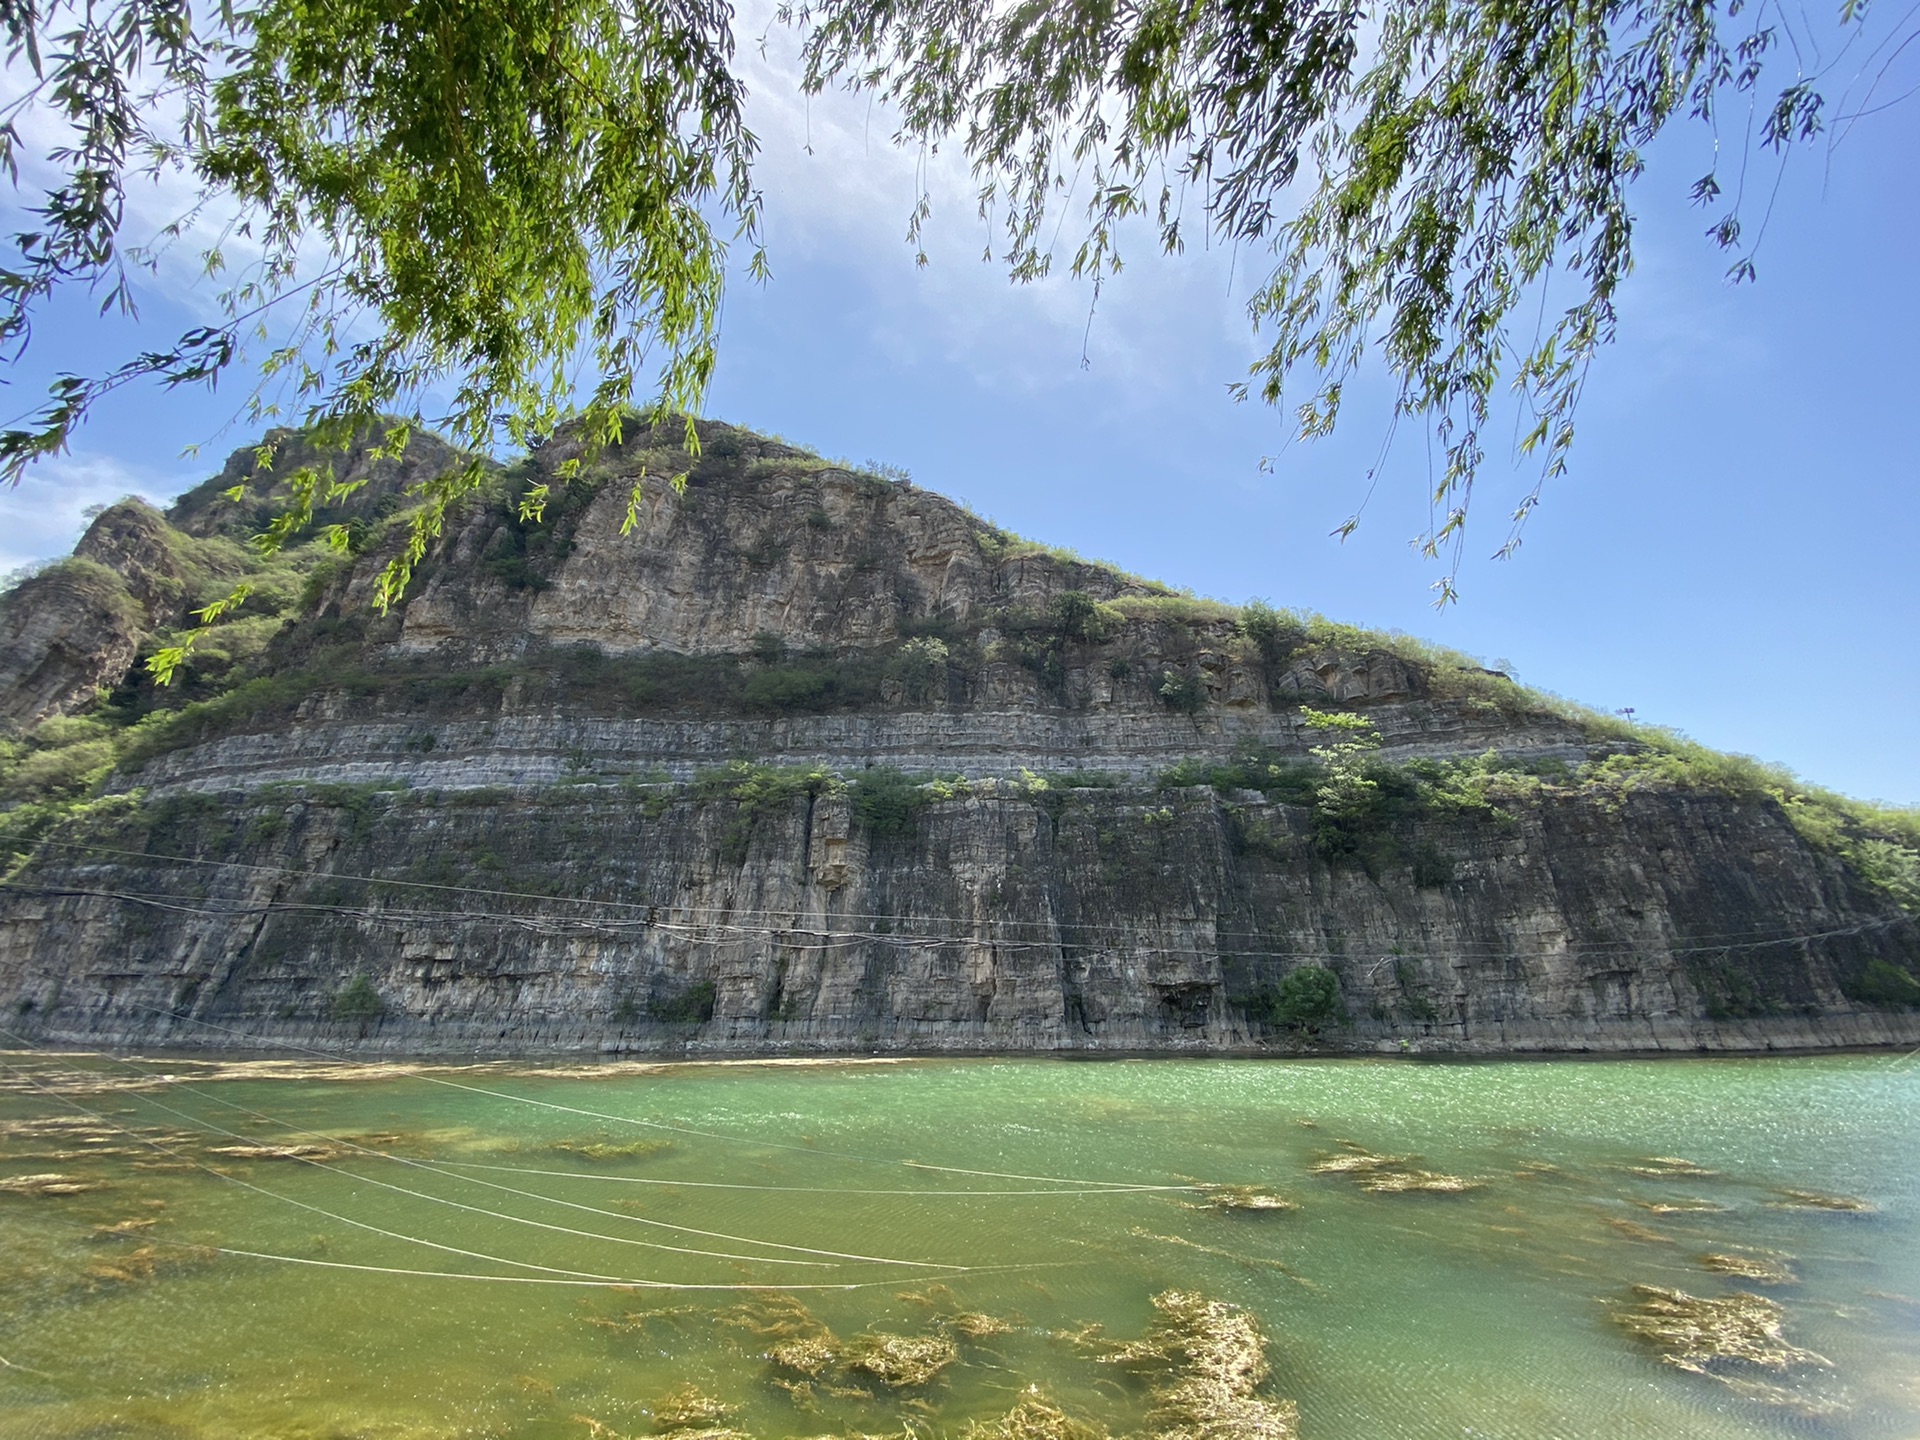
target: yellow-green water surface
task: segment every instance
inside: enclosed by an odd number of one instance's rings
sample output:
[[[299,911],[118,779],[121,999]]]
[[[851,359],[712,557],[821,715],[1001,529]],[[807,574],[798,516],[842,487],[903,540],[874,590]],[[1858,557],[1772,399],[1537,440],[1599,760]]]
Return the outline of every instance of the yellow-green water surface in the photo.
[[[1526,1440],[1920,1436],[1920,1062],[1876,1057],[1500,1063],[978,1060],[800,1066],[748,1064],[590,1070],[253,1067],[10,1054],[0,1083],[0,1435],[46,1437],[573,1437],[726,1429],[757,1437],[951,1433],[1005,1414],[1032,1386],[1070,1417],[1117,1435],[1162,1431],[1140,1375],[1111,1361],[1113,1345],[1146,1333],[1157,1293],[1193,1291],[1248,1311],[1268,1336],[1265,1396],[1295,1401],[1306,1440],[1477,1436]],[[1779,1304],[1785,1367],[1714,1358],[1689,1371],[1619,1321],[1647,1295],[1637,1285],[1711,1298],[1746,1291]],[[920,1383],[848,1361],[864,1348],[953,1357]],[[796,1337],[839,1355],[812,1368],[770,1359]]]

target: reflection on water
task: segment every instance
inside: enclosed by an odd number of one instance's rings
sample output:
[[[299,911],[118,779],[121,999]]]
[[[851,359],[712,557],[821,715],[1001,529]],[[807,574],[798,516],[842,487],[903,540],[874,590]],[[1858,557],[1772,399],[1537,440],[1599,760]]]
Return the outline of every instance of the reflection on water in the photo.
[[[1879,1057],[1583,1063],[1005,1061],[570,1068],[272,1065],[14,1055],[0,1069],[0,1435],[47,1437],[673,1437],[677,1440],[919,1434],[974,1440],[1262,1440],[1448,1436],[1912,1439],[1920,1417],[1920,1065]]]

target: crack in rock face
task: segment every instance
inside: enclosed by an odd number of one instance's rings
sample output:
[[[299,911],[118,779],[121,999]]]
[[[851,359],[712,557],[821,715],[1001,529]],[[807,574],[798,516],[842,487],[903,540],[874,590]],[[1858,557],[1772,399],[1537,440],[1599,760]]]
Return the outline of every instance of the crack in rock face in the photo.
[[[377,577],[404,544],[416,487],[464,460],[425,435],[387,456],[373,433],[325,456],[288,431],[262,473],[250,446],[164,514],[131,500],[100,514],[73,556],[0,598],[0,794],[14,871],[0,906],[0,1005],[34,1042],[216,1048],[291,1044],[385,1055],[1055,1051],[1463,1053],[1795,1049],[1920,1043],[1920,925],[1900,903],[1900,844],[1846,840],[1859,817],[1820,828],[1763,787],[1688,775],[1685,756],[1420,643],[1256,606],[1229,608],[1006,533],[938,495],[732,427],[701,421],[697,456],[678,425],[641,426],[570,474],[579,441],[563,431],[453,508],[400,604],[375,612]],[[350,539],[347,555],[296,546],[269,564],[245,546],[308,462],[348,485],[315,518]],[[256,586],[238,622],[209,630],[176,691],[147,683],[138,660],[239,581]],[[1381,1193],[1460,1191],[1476,1181],[1383,1163],[1355,1181]],[[1665,1156],[1643,1167],[1648,1179],[1706,1178]],[[519,499],[547,486],[537,524]]]

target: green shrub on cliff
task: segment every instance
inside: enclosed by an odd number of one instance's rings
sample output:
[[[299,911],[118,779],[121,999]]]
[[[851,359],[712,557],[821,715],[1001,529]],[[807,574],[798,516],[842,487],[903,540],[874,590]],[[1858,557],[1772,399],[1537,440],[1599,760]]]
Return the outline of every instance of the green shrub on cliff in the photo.
[[[1277,610],[1260,600],[1251,600],[1240,609],[1239,628],[1255,645],[1260,655],[1271,664],[1287,659],[1306,638],[1306,627],[1290,613]]]
[[[648,1003],[647,1017],[663,1023],[688,1024],[703,1024],[712,1019],[716,1003],[716,986],[711,980],[703,980],[690,985],[676,994]]]
[[[1308,760],[1256,748],[1244,749],[1226,761],[1191,758],[1161,773],[1162,788],[1208,785],[1221,793],[1257,789],[1276,802],[1308,808],[1316,850],[1327,860],[1357,862],[1373,874],[1405,862],[1424,886],[1444,883],[1452,863],[1436,852],[1421,854],[1412,829],[1431,819],[1472,816],[1505,824],[1542,802],[1581,796],[1617,806],[1638,791],[1708,792],[1758,804],[1772,802],[1803,842],[1844,862],[1859,880],[1908,910],[1920,912],[1920,811],[1871,805],[1804,784],[1784,768],[1713,750],[1651,727],[1633,729],[1633,748],[1607,752],[1576,767],[1554,757],[1508,757],[1491,750],[1477,756],[1387,761],[1377,755],[1378,738],[1364,714],[1301,708],[1302,719],[1319,738]],[[1284,860],[1293,853],[1284,836],[1251,814],[1236,814],[1229,827],[1236,852]]]
[[[940,697],[944,691],[951,654],[950,645],[943,639],[934,635],[921,635],[906,640],[889,660],[888,667],[894,678],[898,679],[908,700],[918,702]]]
[[[333,995],[328,1008],[334,1020],[367,1024],[382,1017],[386,1010],[386,1003],[364,973],[356,973],[349,982]]]
[[[801,665],[777,665],[747,676],[743,691],[743,700],[750,708],[780,712],[816,709],[826,699],[833,687],[833,677],[825,668]]]
[[[1263,747],[1251,746],[1238,750],[1229,760],[1185,759],[1160,774],[1157,784],[1168,789],[1207,785],[1222,793],[1238,790],[1261,791],[1273,799],[1292,804],[1310,804],[1319,778],[1318,768],[1310,762]]]
[[[63,590],[89,603],[112,624],[118,624],[137,634],[144,622],[144,614],[121,575],[107,566],[85,557],[70,556],[41,568],[16,590],[0,597],[0,605],[12,606],[31,602],[51,592]]]
[[[1851,857],[1862,877],[1891,896],[1906,909],[1920,911],[1920,851],[1892,840],[1867,838],[1855,845]]]
[[[1205,710],[1207,703],[1206,689],[1198,677],[1182,672],[1163,670],[1156,692],[1163,704],[1177,713],[1195,716]]]
[[[1306,965],[1291,971],[1283,977],[1276,987],[1263,987],[1249,996],[1244,1007],[1249,1017],[1266,1024],[1315,1033],[1337,1022],[1343,1015],[1337,976],[1330,969],[1315,965]]]
[[[1580,786],[1620,796],[1639,789],[1709,790],[1744,800],[1774,802],[1805,844],[1843,860],[1864,881],[1908,910],[1920,911],[1920,809],[1887,807],[1855,800],[1803,782],[1786,767],[1767,764],[1746,756],[1715,751],[1671,732],[1641,726],[1632,732],[1636,748],[1586,763],[1576,775]]]
[[[738,761],[697,774],[689,788],[692,798],[705,803],[729,802],[736,808],[720,833],[720,856],[726,863],[739,864],[746,860],[755,830],[762,819],[782,812],[804,797],[835,793],[844,788],[844,781],[823,766],[803,767],[767,766]]]
[[[897,769],[884,767],[860,772],[849,785],[849,792],[853,817],[874,839],[911,837],[917,831],[919,815],[933,800],[933,796],[915,779]]]
[[[1880,958],[1870,960],[1858,976],[1842,983],[1842,990],[1850,999],[1887,1008],[1920,1006],[1920,980],[1908,971]]]

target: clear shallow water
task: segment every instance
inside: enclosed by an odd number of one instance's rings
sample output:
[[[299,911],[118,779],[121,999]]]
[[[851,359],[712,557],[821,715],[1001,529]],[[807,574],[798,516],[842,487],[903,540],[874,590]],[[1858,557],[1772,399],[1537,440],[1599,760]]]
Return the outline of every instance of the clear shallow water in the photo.
[[[763,1438],[914,1430],[956,1436],[1035,1385],[1069,1414],[1118,1434],[1148,1429],[1138,1384],[1062,1336],[1093,1323],[1120,1340],[1146,1331],[1155,1293],[1180,1288],[1245,1307],[1269,1336],[1267,1393],[1296,1400],[1306,1440],[1477,1436],[1516,1440],[1806,1436],[1906,1440],[1920,1434],[1920,1064],[1883,1058],[1495,1063],[976,1060],[840,1066],[713,1065],[584,1077],[499,1068],[359,1078],[211,1078],[203,1065],[8,1056],[0,1081],[0,1181],[50,1173],[96,1190],[0,1194],[0,1436],[586,1437],[585,1416],[625,1436],[657,1432],[662,1398],[687,1382],[733,1408],[724,1424]],[[1832,1362],[1725,1374],[1778,1387],[1771,1403],[1670,1365],[1613,1321],[1639,1283],[1713,1296],[1754,1289],[1785,1306],[1785,1339]],[[1009,1321],[1006,1333],[956,1338],[959,1359],[928,1385],[895,1390],[859,1374],[826,1372],[797,1396],[766,1357],[781,1286],[837,1334],[935,1335],[962,1310]],[[1310,1173],[1347,1143],[1482,1184],[1462,1194],[1366,1194],[1351,1176]],[[1220,1213],[1195,1191],[1088,1187],[1257,1183],[1299,1206],[1283,1213]],[[1707,1252],[1786,1257],[1799,1282],[1765,1287],[1703,1269]],[[1871,1214],[1780,1207],[1784,1187],[1860,1198]],[[260,1145],[317,1145],[321,1165],[219,1152]],[[1713,1175],[1678,1175],[1648,1158],[1681,1157]],[[1695,1200],[1723,1208],[1672,1213],[1647,1207]],[[660,1288],[558,1284],[595,1276]]]

